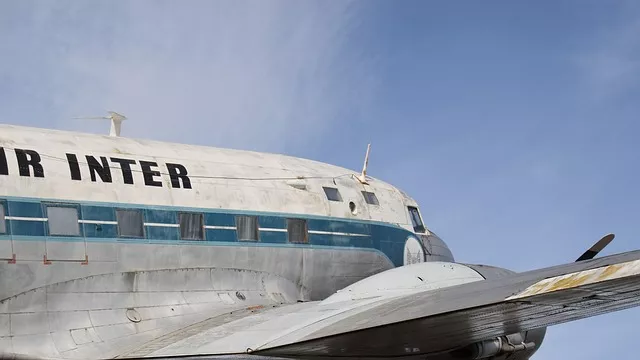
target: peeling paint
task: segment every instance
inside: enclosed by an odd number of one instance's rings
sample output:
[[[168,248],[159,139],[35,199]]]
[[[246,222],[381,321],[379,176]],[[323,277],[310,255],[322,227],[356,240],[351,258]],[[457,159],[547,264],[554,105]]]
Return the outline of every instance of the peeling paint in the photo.
[[[635,260],[629,262],[614,264],[594,269],[586,270],[559,276],[549,278],[539,281],[517,294],[506,298],[506,300],[518,299],[530,296],[543,294],[561,290],[569,289],[610,280],[640,275],[640,260]]]

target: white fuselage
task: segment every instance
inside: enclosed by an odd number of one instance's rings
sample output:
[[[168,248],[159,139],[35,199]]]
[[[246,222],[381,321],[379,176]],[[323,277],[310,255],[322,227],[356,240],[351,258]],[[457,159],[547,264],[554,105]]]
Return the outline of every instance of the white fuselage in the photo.
[[[0,329],[3,322],[14,322],[7,335],[0,330],[0,349],[5,343],[15,349],[20,347],[19,337],[45,333],[57,354],[71,354],[85,343],[73,336],[75,328],[93,329],[102,342],[108,335],[100,333],[91,312],[122,308],[165,306],[173,288],[182,288],[182,283],[199,284],[203,276],[209,280],[195,287],[204,294],[217,294],[216,301],[254,296],[266,296],[277,302],[320,300],[358,280],[403,264],[433,260],[454,261],[445,243],[422,226],[417,203],[397,188],[370,177],[365,185],[350,170],[314,161],[280,155],[0,125],[0,220],[5,222],[0,228]],[[127,296],[147,286],[167,292],[159,298],[124,300]],[[68,313],[86,308],[90,326],[79,319],[75,324]],[[41,322],[41,330],[21,330],[17,324],[27,315],[30,324]],[[115,298],[95,306],[97,293],[111,294]],[[184,295],[177,302],[191,305],[211,303],[186,299]],[[59,331],[74,341],[55,339]],[[56,317],[68,319],[56,325]]]

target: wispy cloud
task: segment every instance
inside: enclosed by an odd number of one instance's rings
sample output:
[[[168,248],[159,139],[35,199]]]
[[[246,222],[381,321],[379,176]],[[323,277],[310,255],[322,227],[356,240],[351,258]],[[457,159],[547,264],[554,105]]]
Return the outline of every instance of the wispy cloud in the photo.
[[[358,118],[371,102],[375,88],[375,63],[361,54],[354,37],[362,20],[362,5],[349,2],[277,1],[133,2],[69,2],[41,3],[3,9],[15,20],[2,26],[1,45],[19,56],[0,60],[0,77],[14,84],[12,91],[22,91],[20,98],[32,100],[31,106],[47,103],[43,108],[56,110],[46,118],[58,121],[47,126],[96,131],[97,125],[69,119],[75,116],[100,115],[107,110],[122,112],[132,120],[124,125],[124,133],[133,136],[212,145],[278,151],[319,142],[327,131],[345,118]]]

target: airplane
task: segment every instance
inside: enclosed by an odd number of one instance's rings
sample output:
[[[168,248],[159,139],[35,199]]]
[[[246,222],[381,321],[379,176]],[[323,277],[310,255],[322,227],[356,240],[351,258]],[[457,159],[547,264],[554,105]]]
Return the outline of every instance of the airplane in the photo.
[[[548,326],[637,306],[640,302],[640,250],[601,257],[595,257],[615,236],[608,234],[571,263],[519,273],[497,267],[456,262],[446,243],[425,225],[418,203],[399,188],[367,174],[368,153],[361,173],[321,162],[283,155],[119,137],[123,116],[113,112],[110,136],[0,124],[0,359],[219,359],[266,359],[285,358],[308,359],[528,359],[541,347]]]

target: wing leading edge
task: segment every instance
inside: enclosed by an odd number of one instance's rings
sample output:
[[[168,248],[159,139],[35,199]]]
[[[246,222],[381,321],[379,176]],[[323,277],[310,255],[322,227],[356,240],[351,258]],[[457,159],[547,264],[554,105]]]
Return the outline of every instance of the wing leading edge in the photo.
[[[312,325],[314,330],[298,338],[292,333],[257,349],[257,354],[277,356],[310,357],[338,356],[343,357],[398,357],[431,354],[454,349],[493,337],[531,330],[606,313],[640,305],[640,251],[635,251],[592,260],[569,264],[517,274],[504,278],[477,282],[380,301],[363,309],[354,309],[336,319],[322,319]]]

